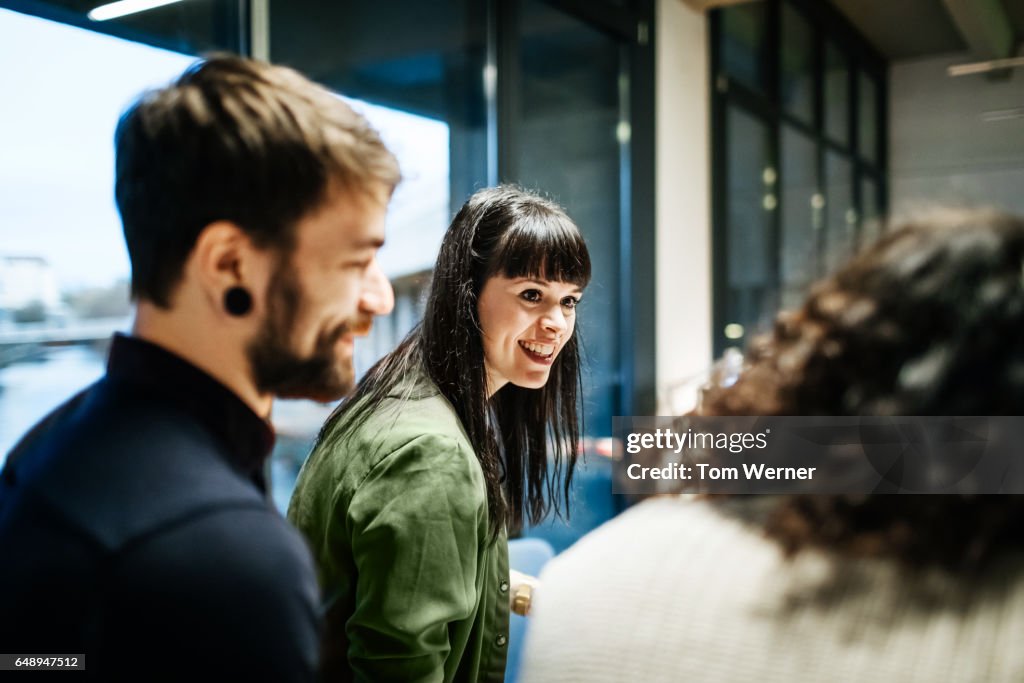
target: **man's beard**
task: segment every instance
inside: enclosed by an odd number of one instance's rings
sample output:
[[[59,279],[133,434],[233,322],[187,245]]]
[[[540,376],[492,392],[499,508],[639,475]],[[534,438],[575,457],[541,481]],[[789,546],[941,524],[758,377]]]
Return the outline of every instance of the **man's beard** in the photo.
[[[260,331],[246,349],[257,388],[282,398],[306,398],[324,402],[339,399],[352,390],[354,383],[354,369],[351,361],[345,362],[338,358],[336,348],[339,339],[352,331],[352,324],[342,324],[332,330],[319,333],[312,353],[308,356],[299,356],[290,346],[291,331],[303,302],[302,291],[291,269],[282,264],[274,275],[268,289],[267,315]]]

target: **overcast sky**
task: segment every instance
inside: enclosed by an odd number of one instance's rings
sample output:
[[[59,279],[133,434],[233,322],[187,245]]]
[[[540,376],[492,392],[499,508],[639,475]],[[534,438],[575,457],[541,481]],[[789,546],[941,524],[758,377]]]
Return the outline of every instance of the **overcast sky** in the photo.
[[[0,93],[4,93],[0,111],[0,254],[43,256],[55,267],[62,290],[105,284],[128,276],[128,263],[113,197],[113,131],[120,113],[142,90],[170,82],[195,58],[5,10],[0,12]],[[389,215],[389,243],[383,256],[385,270],[392,276],[430,266],[450,214],[448,203],[448,126],[442,122],[364,103],[356,103],[398,155],[407,181],[396,194]]]

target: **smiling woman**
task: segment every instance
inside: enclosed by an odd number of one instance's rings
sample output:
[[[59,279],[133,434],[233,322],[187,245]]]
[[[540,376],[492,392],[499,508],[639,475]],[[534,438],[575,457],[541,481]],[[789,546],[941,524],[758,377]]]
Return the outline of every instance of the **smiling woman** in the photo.
[[[299,477],[288,516],[307,536],[317,557],[328,605],[323,668],[333,676],[374,680],[501,680],[505,667],[510,602],[520,579],[509,574],[506,534],[566,506],[579,440],[577,400],[580,376],[575,307],[590,278],[590,255],[577,227],[556,204],[515,188],[501,187],[478,191],[462,208],[444,236],[423,320],[397,349],[368,372],[351,399],[330,417]]]
[[[550,369],[560,351],[572,336],[575,325],[575,309],[582,291],[580,285],[564,282],[554,282],[529,278],[512,278],[496,275],[487,280],[480,295],[478,306],[488,380],[488,395],[491,396],[509,382],[517,386],[529,388],[541,388],[547,382]]]

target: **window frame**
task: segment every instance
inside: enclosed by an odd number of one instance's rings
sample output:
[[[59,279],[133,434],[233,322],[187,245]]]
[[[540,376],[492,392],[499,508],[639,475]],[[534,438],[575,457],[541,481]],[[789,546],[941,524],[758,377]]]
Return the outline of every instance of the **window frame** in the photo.
[[[888,205],[888,123],[885,117],[888,99],[888,64],[837,10],[827,4],[806,0],[762,0],[766,13],[767,83],[763,94],[733,79],[724,70],[723,49],[724,13],[742,5],[709,11],[710,83],[712,182],[712,347],[716,358],[739,341],[726,338],[725,327],[729,324],[727,266],[730,246],[728,242],[728,197],[727,119],[730,108],[736,107],[766,122],[772,128],[771,165],[776,171],[777,202],[769,222],[775,263],[766,286],[776,293],[775,302],[779,301],[782,290],[780,267],[782,186],[785,181],[780,161],[783,127],[787,126],[809,137],[816,146],[816,193],[827,201],[826,157],[829,151],[848,159],[852,165],[851,188],[852,205],[857,217],[854,239],[854,251],[859,247],[864,231],[865,199],[862,195],[862,180],[871,179],[877,187],[877,215],[883,215]],[[786,4],[810,24],[814,42],[812,64],[813,116],[811,124],[787,111],[781,99],[782,45],[782,9]],[[847,140],[845,144],[830,138],[826,131],[824,73],[826,44],[830,42],[836,44],[848,58],[846,115]],[[862,72],[876,83],[874,114],[877,125],[875,159],[860,154],[859,89]],[[817,276],[823,276],[825,237],[828,230],[826,211],[822,208],[822,226],[816,232]],[[746,330],[740,343],[745,344],[757,330]],[[774,312],[762,311],[762,318]]]

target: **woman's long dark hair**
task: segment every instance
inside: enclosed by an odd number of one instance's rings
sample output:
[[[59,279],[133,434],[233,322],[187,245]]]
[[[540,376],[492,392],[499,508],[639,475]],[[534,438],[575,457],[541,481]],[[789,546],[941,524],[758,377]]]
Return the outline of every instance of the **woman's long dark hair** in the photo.
[[[556,514],[568,513],[569,492],[581,433],[576,401],[581,389],[578,331],[567,341],[551,367],[548,383],[536,390],[507,384],[488,401],[484,352],[477,303],[485,282],[492,276],[528,277],[587,286],[591,272],[588,250],[578,228],[558,205],[515,187],[501,186],[476,192],[459,211],[445,235],[434,271],[423,320],[395,350],[369,370],[352,396],[331,415],[319,436],[318,446],[343,419],[346,431],[358,428],[411,373],[424,370],[455,410],[481,465],[486,484],[492,534],[504,527],[517,531],[526,519],[537,524],[553,508]],[[553,450],[549,462],[548,443]]]
[[[733,386],[709,388],[699,412],[710,415],[1021,415],[1024,410],[1024,219],[992,212],[949,210],[899,226],[832,276],[817,284],[801,309],[780,315],[772,331],[751,344],[744,371]],[[766,525],[766,531],[790,553],[813,545],[852,555],[891,556],[910,566],[940,566],[954,571],[980,569],[1006,549],[1024,549],[1024,498],[1012,495],[875,495],[858,497],[802,496],[785,498]]]

